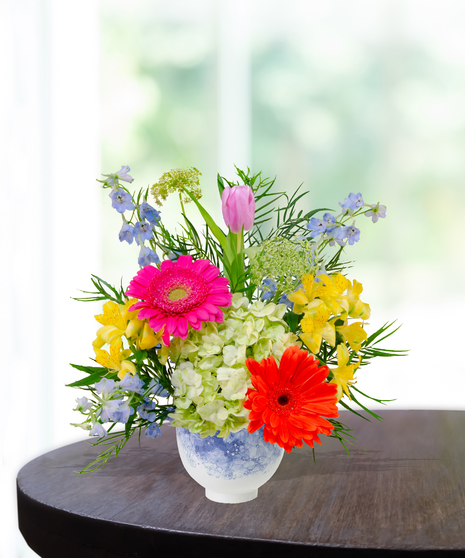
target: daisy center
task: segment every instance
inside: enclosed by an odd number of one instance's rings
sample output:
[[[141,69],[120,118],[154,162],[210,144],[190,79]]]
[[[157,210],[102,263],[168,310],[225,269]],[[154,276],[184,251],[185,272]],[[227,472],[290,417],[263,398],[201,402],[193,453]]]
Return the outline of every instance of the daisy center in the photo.
[[[288,405],[289,401],[290,401],[288,396],[284,394],[280,396],[279,396],[277,400],[277,401],[280,406],[284,406]]]
[[[173,301],[177,301],[187,296],[188,293],[187,293],[185,289],[181,288],[175,288],[169,292],[168,297],[169,299]]]

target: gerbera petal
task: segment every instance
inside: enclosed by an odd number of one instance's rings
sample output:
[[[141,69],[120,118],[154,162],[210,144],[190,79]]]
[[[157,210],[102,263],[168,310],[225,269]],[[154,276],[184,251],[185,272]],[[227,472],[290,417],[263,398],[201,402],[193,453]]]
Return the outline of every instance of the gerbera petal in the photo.
[[[192,267],[197,273],[202,274],[208,269],[209,265],[211,265],[209,260],[204,259],[200,259],[193,262]]]
[[[163,320],[159,318],[154,317],[154,318],[149,319],[149,326],[155,331],[160,331],[165,324],[167,320]]]
[[[244,361],[248,369],[251,373],[252,375],[256,375],[260,373],[260,365],[257,361],[253,359],[248,358]]]
[[[210,267],[205,271],[204,271],[202,275],[205,280],[205,281],[210,282],[214,280],[219,274],[219,270],[216,266],[212,265],[210,265]]]
[[[186,319],[182,317],[179,317],[177,321],[177,329],[180,337],[184,339],[187,337],[188,331],[188,324]]]
[[[170,334],[175,332],[177,329],[177,320],[173,317],[169,316],[166,322],[166,328],[167,330]]]
[[[203,307],[199,307],[194,311],[190,312],[190,315],[195,315],[196,318],[201,320],[204,321],[208,321],[209,319],[209,314]]]
[[[159,313],[158,309],[150,308],[145,307],[140,310],[138,314],[138,318],[141,320],[145,319],[149,319],[159,315]]]
[[[277,413],[273,412],[272,411],[270,418],[270,423],[273,428],[279,427],[277,426],[281,424],[281,423],[280,419]]]
[[[146,307],[146,303],[142,301],[141,301],[139,302],[138,302],[129,308],[129,311],[133,311],[141,309]]]
[[[208,312],[213,315],[215,315],[217,311],[217,307],[213,304],[207,299],[206,302],[203,303],[202,308]]]
[[[282,421],[279,424],[279,433],[281,441],[285,443],[287,443],[289,439],[289,432],[287,427],[286,422]]]
[[[263,422],[257,421],[251,421],[248,426],[247,431],[250,433],[252,433],[256,431],[261,428],[262,425],[263,427]]]
[[[170,346],[170,336],[167,330],[167,328],[165,328],[163,332],[162,340],[165,346]]]
[[[223,307],[227,307],[231,305],[232,299],[232,294],[228,293],[209,293],[205,301],[210,304],[219,306]]]
[[[178,266],[187,268],[192,266],[192,256],[188,255],[181,255],[180,257],[179,255],[177,262]]]
[[[160,269],[161,271],[165,271],[169,269],[175,265],[171,260],[164,260],[161,264]],[[144,267],[143,269],[145,269]]]

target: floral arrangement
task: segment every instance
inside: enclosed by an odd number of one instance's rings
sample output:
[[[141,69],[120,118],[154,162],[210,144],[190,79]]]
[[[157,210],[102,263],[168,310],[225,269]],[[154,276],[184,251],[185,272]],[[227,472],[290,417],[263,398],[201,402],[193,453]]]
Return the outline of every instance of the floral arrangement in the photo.
[[[252,433],[263,427],[264,441],[281,446],[287,452],[306,443],[313,448],[322,434],[338,439],[347,450],[351,430],[338,420],[338,405],[359,415],[354,405],[380,419],[361,402],[361,396],[375,401],[356,387],[356,372],[376,357],[400,356],[406,352],[380,348],[379,343],[394,332],[392,321],[369,335],[366,326],[372,309],[362,298],[363,284],[346,276],[347,263],[341,260],[345,248],[359,241],[361,234],[355,220],[363,215],[375,223],[386,216],[386,206],[365,203],[361,194],[349,193],[337,213],[324,209],[308,210],[300,187],[291,195],[274,191],[275,181],[237,169],[237,183],[217,175],[224,223],[217,223],[201,204],[200,173],[196,168],[166,172],[155,185],[131,194],[126,185],[134,182],[126,165],[118,173],[103,175],[102,185],[122,219],[118,240],[139,246],[138,261],[139,269],[127,287],[116,288],[93,274],[93,289],[77,300],[104,301],[102,313],[95,317],[100,326],[93,344],[95,366],[71,365],[85,375],[69,386],[87,391],[86,396],[78,398],[75,410],[83,414],[83,421],[75,424],[93,436],[93,443],[105,447],[96,460],[80,472],[88,472],[106,464],[111,454],[117,454],[134,434],[157,438],[162,424],[186,428],[203,436],[224,436],[245,429]],[[179,197],[181,220],[176,230],[170,230],[158,211],[149,202],[149,193],[158,207],[173,193]],[[193,202],[206,224],[200,232],[186,216],[185,204]]]

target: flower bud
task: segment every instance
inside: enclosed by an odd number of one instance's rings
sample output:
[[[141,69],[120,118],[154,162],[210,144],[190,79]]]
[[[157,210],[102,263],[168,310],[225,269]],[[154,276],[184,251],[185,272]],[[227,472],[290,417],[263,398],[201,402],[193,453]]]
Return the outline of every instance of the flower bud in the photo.
[[[227,187],[223,190],[222,197],[222,210],[224,221],[233,233],[237,234],[241,233],[242,229],[246,231],[250,230],[253,226],[255,213],[255,200],[253,192],[249,186],[243,185],[237,185],[239,186]]]

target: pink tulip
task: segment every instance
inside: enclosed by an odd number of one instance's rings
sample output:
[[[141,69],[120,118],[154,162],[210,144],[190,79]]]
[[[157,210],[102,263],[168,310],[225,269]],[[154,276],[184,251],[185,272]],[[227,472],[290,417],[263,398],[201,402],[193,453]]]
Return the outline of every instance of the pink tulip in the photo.
[[[222,210],[224,221],[233,233],[240,234],[242,230],[247,231],[251,229],[254,223],[255,209],[255,200],[253,192],[250,186],[242,185],[230,187],[225,187],[222,194]]]

